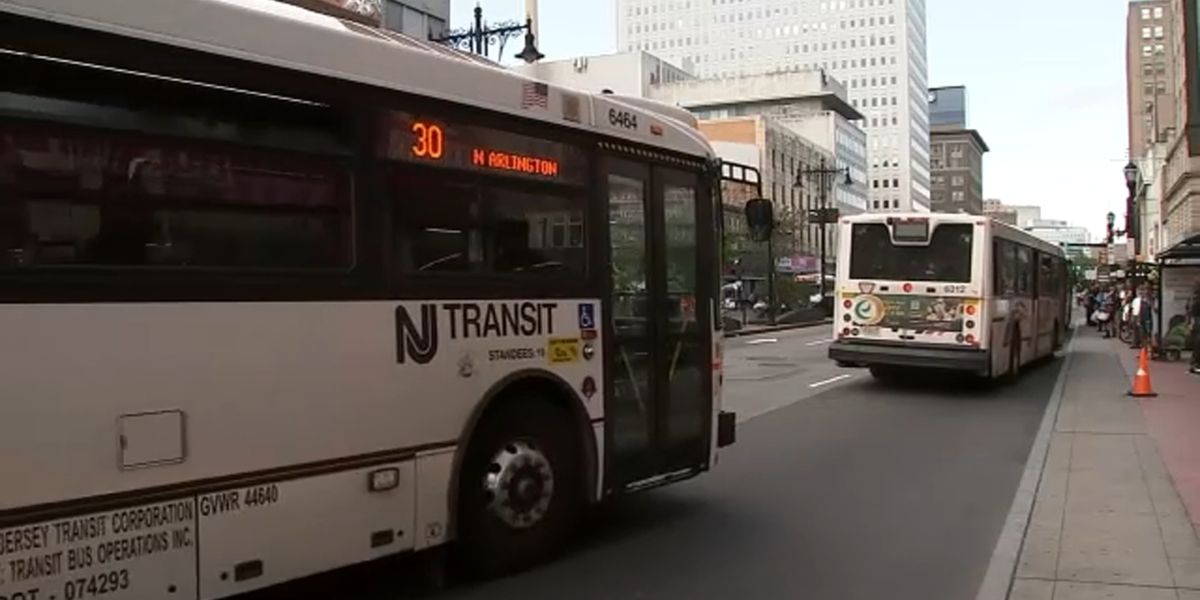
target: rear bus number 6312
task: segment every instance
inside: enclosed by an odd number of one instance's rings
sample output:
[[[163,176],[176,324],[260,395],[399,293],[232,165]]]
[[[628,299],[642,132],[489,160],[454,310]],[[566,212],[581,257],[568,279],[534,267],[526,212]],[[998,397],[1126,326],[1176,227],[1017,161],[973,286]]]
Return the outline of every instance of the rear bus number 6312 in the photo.
[[[966,292],[967,286],[965,285],[946,285],[943,289],[943,293],[955,293],[960,294]]]
[[[130,583],[128,570],[114,571],[86,577],[82,577],[66,581],[63,588],[63,600],[79,600],[90,598],[99,597],[129,588]]]

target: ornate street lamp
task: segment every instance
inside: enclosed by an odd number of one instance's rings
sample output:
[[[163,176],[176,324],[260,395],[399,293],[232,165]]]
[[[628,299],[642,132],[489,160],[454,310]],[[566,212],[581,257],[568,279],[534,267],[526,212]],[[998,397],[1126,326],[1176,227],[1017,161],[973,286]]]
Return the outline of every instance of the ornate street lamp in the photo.
[[[474,10],[474,26],[466,30],[459,29],[440,37],[432,38],[432,41],[441,42],[456,47],[462,48],[483,56],[488,56],[492,45],[499,44],[499,56],[496,60],[501,60],[505,43],[511,38],[524,32],[525,47],[514,57],[532,64],[545,56],[537,49],[533,32],[532,18],[527,18],[524,24],[513,21],[507,21],[488,28],[483,21],[481,6],[477,5]]]
[[[1124,235],[1134,237],[1135,255],[1140,253],[1140,239],[1137,231],[1136,210],[1136,200],[1140,177],[1140,173],[1136,164],[1131,161],[1124,167],[1123,171],[1128,193],[1126,204],[1125,225]]]
[[[826,267],[826,225],[836,223],[839,216],[837,208],[828,206],[828,198],[829,188],[833,187],[839,175],[844,175],[844,185],[849,186],[853,185],[849,167],[837,168],[833,166],[827,166],[823,156],[820,161],[820,166],[815,168],[802,166],[796,173],[795,187],[802,187],[804,177],[816,178],[818,185],[818,195],[819,209],[809,211],[808,222],[816,222],[819,228],[820,242],[819,250],[820,254],[819,260],[820,264],[818,289],[821,296],[821,302],[824,303],[826,287],[825,281]]]

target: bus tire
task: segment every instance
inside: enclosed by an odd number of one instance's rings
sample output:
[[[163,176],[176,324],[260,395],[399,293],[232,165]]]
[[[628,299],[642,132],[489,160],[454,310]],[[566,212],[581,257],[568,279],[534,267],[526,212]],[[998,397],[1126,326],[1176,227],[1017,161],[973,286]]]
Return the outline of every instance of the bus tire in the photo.
[[[868,368],[871,375],[874,379],[885,382],[897,380],[897,370],[891,366],[885,365],[870,365]]]
[[[575,528],[583,507],[582,463],[572,421],[566,411],[544,398],[530,397],[505,402],[484,416],[469,444],[460,476],[458,498],[458,543],[465,567],[474,576],[491,577],[523,570],[542,562],[560,548]]]

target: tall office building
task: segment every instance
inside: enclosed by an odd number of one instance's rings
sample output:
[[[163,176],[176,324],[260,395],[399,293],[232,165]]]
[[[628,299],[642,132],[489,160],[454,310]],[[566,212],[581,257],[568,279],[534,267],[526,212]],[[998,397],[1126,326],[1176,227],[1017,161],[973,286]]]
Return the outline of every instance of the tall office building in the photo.
[[[928,98],[924,0],[756,0],[749,2],[726,0],[618,0],[618,43],[621,51],[648,50],[677,64],[689,64],[700,79],[806,69],[822,69],[847,84],[852,106],[864,115],[863,126],[868,134],[868,182],[872,209],[888,211],[928,210],[930,199]]]
[[[929,119],[931,127],[940,127],[967,128],[967,94],[965,86],[945,86],[930,89],[928,98],[929,102]]]
[[[1129,150],[1131,160],[1145,156],[1148,147],[1159,142],[1167,142],[1175,124],[1176,102],[1175,92],[1177,88],[1175,58],[1171,45],[1176,36],[1171,0],[1139,0],[1128,4],[1126,52]]]
[[[967,127],[967,95],[965,86],[930,88],[928,96],[931,128],[931,208],[934,212],[984,214],[983,181],[983,156],[989,149],[979,132]]]

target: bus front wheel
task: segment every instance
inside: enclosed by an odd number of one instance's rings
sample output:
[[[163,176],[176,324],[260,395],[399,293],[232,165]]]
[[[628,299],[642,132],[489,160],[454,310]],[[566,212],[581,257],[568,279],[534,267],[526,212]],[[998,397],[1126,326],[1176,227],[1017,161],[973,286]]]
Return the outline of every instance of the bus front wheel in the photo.
[[[565,542],[577,522],[583,503],[578,443],[574,440],[572,422],[565,410],[542,398],[529,398],[506,403],[484,417],[468,447],[459,482],[458,541],[466,567],[472,574],[488,577],[519,571],[545,560]]]

